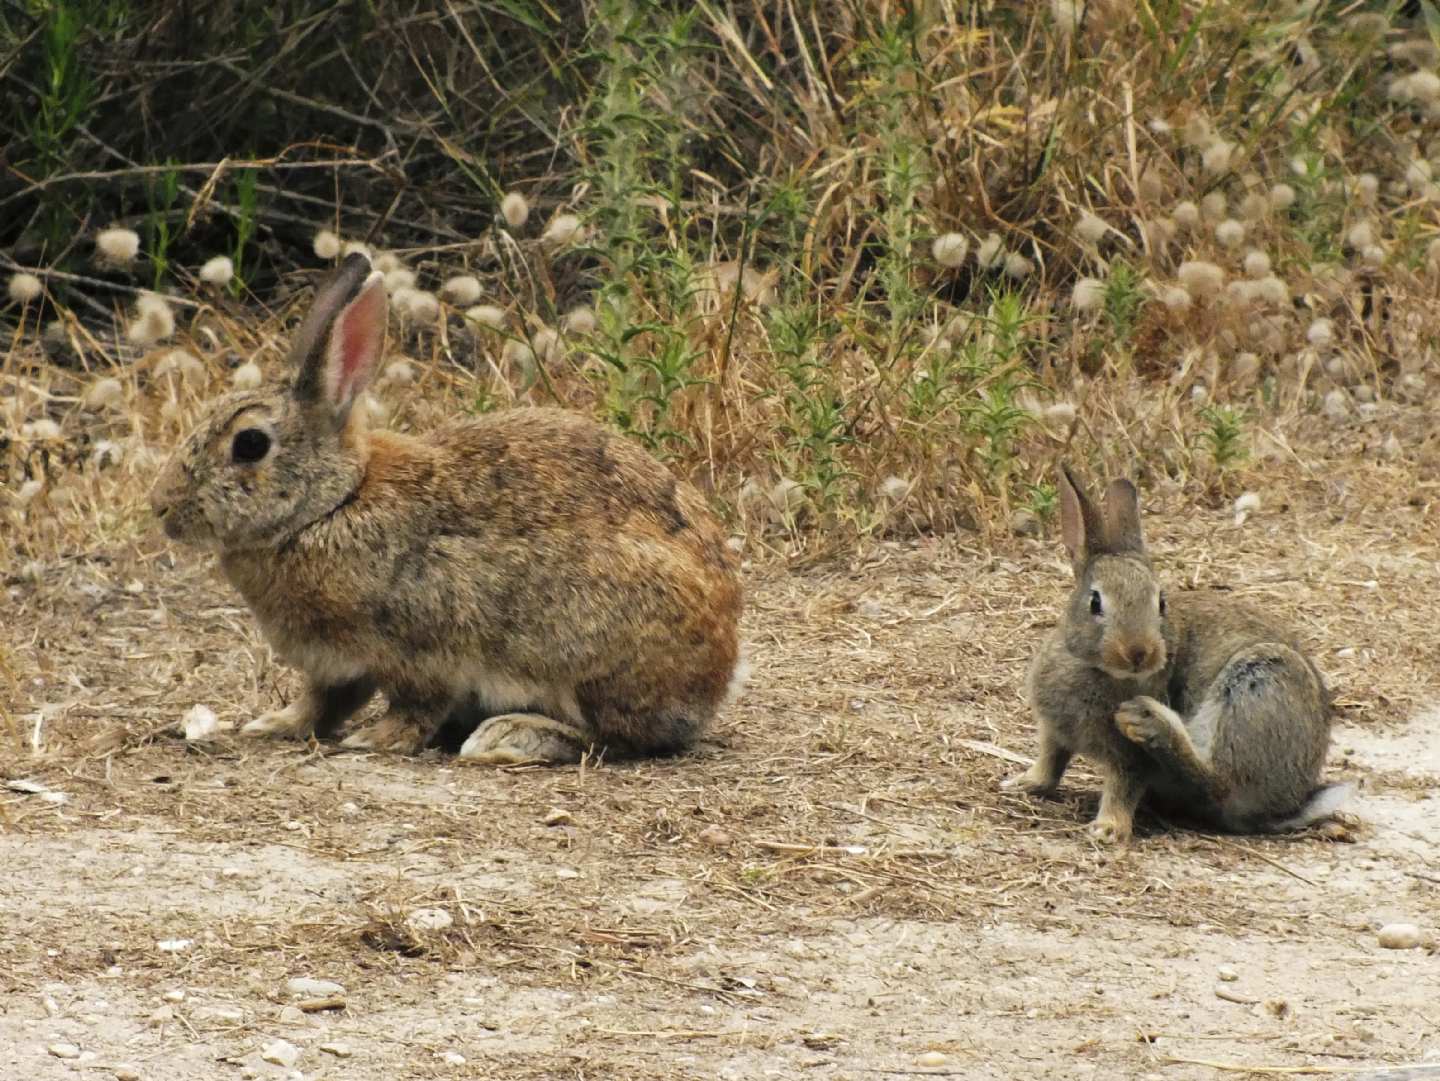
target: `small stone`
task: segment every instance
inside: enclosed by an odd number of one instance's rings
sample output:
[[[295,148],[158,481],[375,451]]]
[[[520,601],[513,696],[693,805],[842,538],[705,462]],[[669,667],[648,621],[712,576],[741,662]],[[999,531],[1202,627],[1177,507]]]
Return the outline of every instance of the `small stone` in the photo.
[[[141,1075],[136,1067],[128,1064],[121,1064],[114,1067],[113,1074],[115,1081],[141,1081]]]
[[[346,992],[344,987],[338,983],[331,981],[306,977],[297,977],[287,981],[285,988],[287,994],[294,998],[319,998],[333,996],[343,996]]]
[[[431,908],[420,908],[411,912],[407,918],[407,923],[412,929],[422,931],[441,931],[453,925],[453,918],[446,910]]]
[[[719,848],[729,847],[733,842],[733,838],[727,831],[716,825],[710,825],[700,832],[698,839],[701,843]]]
[[[70,1043],[56,1042],[48,1045],[47,1050],[49,1054],[57,1058],[69,1060],[80,1058],[81,1052],[78,1047]]]
[[[219,727],[218,719],[212,709],[202,704],[197,704],[185,713],[181,721],[181,727],[186,741],[201,741],[213,738]]]
[[[276,1040],[262,1046],[261,1059],[266,1062],[288,1069],[296,1063],[300,1056],[300,1049],[286,1040]]]
[[[184,1001],[186,997],[186,992],[181,989],[175,989],[165,993],[162,997],[164,1002],[169,1003],[179,1003]]]
[[[318,1045],[318,1049],[322,1052],[332,1055],[338,1058],[349,1058],[353,1053],[353,1049],[347,1043],[341,1042],[326,1042]]]
[[[294,1006],[287,1005],[280,1009],[278,1021],[282,1024],[293,1026],[303,1025],[307,1023],[304,1011]]]
[[[553,808],[547,812],[542,821],[545,826],[550,827],[569,824],[573,822],[573,816],[566,810],[559,808]]]
[[[149,1022],[153,1025],[162,1025],[168,1023],[174,1019],[174,1010],[168,1005],[164,1005],[152,1012],[149,1017]]]
[[[161,952],[174,953],[182,952],[194,944],[192,939],[167,939],[157,941],[157,947]]]
[[[360,813],[360,807],[353,802],[347,801],[341,805],[340,810],[342,814],[351,817]]]
[[[1391,923],[1381,927],[1378,933],[1378,942],[1381,948],[1390,949],[1411,949],[1419,947],[1422,943],[1420,931],[1416,925],[1408,923]]]
[[[932,1050],[924,1053],[919,1056],[916,1061],[918,1066],[928,1068],[945,1066],[948,1062],[948,1056],[941,1052]]]
[[[450,1051],[441,1053],[437,1056],[440,1060],[448,1065],[452,1065],[456,1066],[465,1064],[467,1060],[464,1056],[456,1052]]]
[[[1230,983],[1238,980],[1238,972],[1233,967],[1226,965],[1221,965],[1217,970],[1217,977],[1222,982]]]

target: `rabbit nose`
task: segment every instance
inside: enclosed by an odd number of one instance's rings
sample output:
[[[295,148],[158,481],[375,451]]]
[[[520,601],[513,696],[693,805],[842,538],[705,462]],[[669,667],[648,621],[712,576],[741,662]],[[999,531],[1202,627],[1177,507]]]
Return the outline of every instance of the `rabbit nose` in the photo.
[[[1151,650],[1147,645],[1138,644],[1130,647],[1127,651],[1127,657],[1133,669],[1139,671],[1147,666],[1151,656]]]

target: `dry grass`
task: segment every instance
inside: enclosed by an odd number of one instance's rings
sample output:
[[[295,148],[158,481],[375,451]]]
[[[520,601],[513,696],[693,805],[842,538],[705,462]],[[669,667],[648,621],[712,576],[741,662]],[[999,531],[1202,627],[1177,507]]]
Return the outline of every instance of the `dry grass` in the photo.
[[[1299,957],[1323,970],[1353,956],[1380,901],[1374,892],[1343,890],[1296,911],[1325,875],[1354,875],[1355,849],[1307,839],[1234,840],[1166,830],[1150,819],[1130,852],[1097,851],[1083,836],[1098,786],[1082,766],[1058,803],[1034,803],[997,789],[1034,738],[1017,688],[1031,647],[1052,620],[1067,577],[1052,538],[979,545],[969,533],[869,542],[826,560],[786,564],[763,532],[747,537],[754,684],[697,755],[675,761],[562,769],[476,770],[433,755],[414,761],[236,740],[186,745],[173,725],[197,701],[236,723],[294,693],[294,676],[272,664],[247,615],[200,558],[165,548],[143,522],[144,471],[124,466],[66,472],[73,498],[46,492],[8,514],[3,773],[39,779],[71,796],[59,809],[19,793],[0,801],[0,818],[30,889],[9,899],[25,915],[0,933],[9,989],[105,987],[140,1011],[124,1038],[162,1062],[200,1052],[241,1060],[278,1031],[312,1043],[322,1029],[366,1048],[357,1076],[432,1077],[432,1056],[453,1047],[510,1077],[579,1076],[594,1068],[644,1079],[784,1064],[786,1069],[906,1068],[928,1047],[981,1071],[989,1061],[1023,1077],[1029,1060],[1089,1040],[1105,1060],[1142,1072],[1168,1056],[1214,1058],[1215,1018],[1187,1024],[1148,1007],[1007,989],[1014,955],[1031,939],[1064,941],[1067,970],[1101,988],[1133,983],[1098,944],[1122,933],[1156,994],[1172,951],[1209,959],[1245,944],[1254,967]],[[1423,775],[1369,761],[1363,739],[1398,737],[1435,695],[1430,613],[1438,602],[1434,417],[1400,408],[1388,418],[1406,449],[1377,458],[1369,425],[1306,421],[1261,473],[1262,508],[1237,528],[1228,506],[1197,506],[1184,491],[1153,489],[1147,500],[1152,545],[1174,585],[1223,585],[1295,622],[1339,692],[1345,728],[1333,771],[1360,783],[1366,799],[1408,803],[1430,795]],[[71,374],[45,369],[69,455],[136,430],[160,443],[185,421],[155,416],[144,363],[134,365],[129,410],[86,414]],[[1285,1019],[1270,1015],[1224,1045],[1239,1061],[1324,1062]],[[349,1003],[285,1027],[283,980],[307,972],[341,980]],[[827,970],[871,988],[923,988],[873,1021],[843,995],[816,1011]],[[1359,865],[1434,874],[1433,861],[1396,849],[1361,807]],[[1366,1022],[1385,1035],[1363,1061],[1412,1058],[1417,1020],[1401,1009]],[[427,370],[397,416],[443,408],[448,384]],[[966,1016],[987,1027],[1029,1016],[1033,1035],[975,1043]],[[190,988],[172,1024],[144,1024],[161,990]],[[417,907],[444,909],[454,923],[437,932],[407,922]],[[972,933],[994,972],[955,969]],[[933,966],[886,938],[886,927],[940,952]],[[972,1002],[947,1024],[920,999]],[[1367,993],[1399,1004],[1407,984],[1385,977]],[[1306,1015],[1349,1031],[1328,998]],[[196,945],[171,959],[153,943],[179,937]],[[214,1020],[214,1003],[238,1005],[242,1020]],[[475,1000],[457,1025],[446,995]],[[1430,886],[1408,879],[1413,914]],[[83,896],[85,934],[69,933]],[[571,821],[544,825],[554,807]]]

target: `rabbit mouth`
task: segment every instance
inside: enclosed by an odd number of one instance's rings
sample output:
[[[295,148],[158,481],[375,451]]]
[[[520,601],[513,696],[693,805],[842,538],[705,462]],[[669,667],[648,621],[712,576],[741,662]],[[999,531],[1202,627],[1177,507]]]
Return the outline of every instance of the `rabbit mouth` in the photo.
[[[1104,673],[1114,679],[1122,681],[1133,681],[1148,678],[1161,670],[1166,662],[1166,649],[1145,645],[1133,645],[1126,648],[1105,649],[1099,666]]]

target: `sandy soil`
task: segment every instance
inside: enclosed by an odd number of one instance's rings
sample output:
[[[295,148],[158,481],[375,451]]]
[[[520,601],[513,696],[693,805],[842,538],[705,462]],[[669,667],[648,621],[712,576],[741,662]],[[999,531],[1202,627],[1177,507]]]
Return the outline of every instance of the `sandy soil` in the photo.
[[[293,693],[293,677],[270,662],[243,608],[200,560],[144,536],[132,544],[84,547],[7,580],[3,598],[12,654],[0,779],[38,781],[63,797],[0,788],[0,1078],[196,1078],[864,1078],[924,1075],[970,1078],[1243,1078],[1256,1065],[1394,1078],[1382,1065],[1440,1063],[1440,802],[1440,694],[1433,614],[1440,606],[1433,480],[1406,481],[1342,447],[1334,458],[1276,469],[1261,512],[1237,528],[1227,508],[1196,508],[1175,495],[1149,498],[1151,544],[1174,586],[1223,584],[1294,619],[1338,692],[1340,710],[1330,772],[1357,785],[1350,844],[1318,835],[1237,839],[1180,831],[1149,817],[1129,849],[1099,850],[1083,830],[1096,804],[1096,776],[1081,763],[1056,801],[1036,803],[997,787],[1032,750],[1019,677],[1068,583],[1054,539],[877,542],[848,558],[805,568],[758,560],[748,571],[753,685],[698,754],[672,761],[499,771],[465,767],[434,752],[413,761],[234,738],[188,745],[172,727],[194,703],[211,705],[227,728]],[[309,1013],[292,1002],[285,983],[299,976],[340,983],[344,1001]],[[1375,929],[1392,920],[1419,924],[1429,947],[1381,950]],[[261,1061],[277,1039],[299,1052],[290,1067]]]

